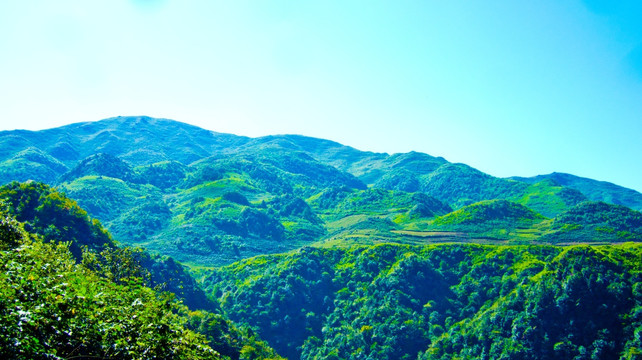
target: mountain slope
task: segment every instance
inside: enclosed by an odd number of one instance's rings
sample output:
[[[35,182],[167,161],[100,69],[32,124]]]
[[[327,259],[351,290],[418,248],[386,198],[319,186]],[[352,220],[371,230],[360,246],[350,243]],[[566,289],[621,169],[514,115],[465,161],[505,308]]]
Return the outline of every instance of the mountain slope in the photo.
[[[139,117],[119,117],[93,122],[81,123],[40,131],[0,131],[0,183],[30,179],[53,183],[64,173],[76,167],[82,160],[99,153],[115,156],[134,167],[168,161],[174,161],[184,165],[213,156],[226,156],[232,154],[255,154],[275,151],[304,153],[319,162],[356,176],[367,185],[410,192],[421,191],[457,208],[479,201],[499,198],[513,200],[527,196],[529,191],[523,182],[536,183],[540,178],[528,179],[522,178],[518,181],[495,178],[462,164],[451,164],[442,158],[414,152],[392,155],[362,151],[327,140],[293,135],[268,136],[254,139],[234,135],[217,133],[171,120]],[[604,201],[639,208],[642,204],[642,195],[631,190],[615,187],[608,184],[564,174],[552,174],[545,177],[554,179],[560,185],[576,189],[588,196],[589,200]],[[549,210],[538,207],[537,212],[559,214],[560,209]]]
[[[133,168],[125,166],[106,155],[90,157],[73,170],[62,177],[63,181],[59,187],[102,220],[118,240],[131,245],[141,245],[160,253],[201,264],[226,263],[257,254],[286,251],[318,240],[325,232],[324,226],[303,199],[329,187],[344,187],[352,189],[365,189],[365,185],[355,177],[313,159],[303,152],[286,152],[282,149],[271,149],[261,152],[243,153],[209,157],[186,166],[176,162],[168,162]],[[98,171],[91,164],[98,160],[104,163]]]
[[[106,226],[117,240],[124,244],[142,246],[158,254],[164,254],[194,265],[220,265],[261,254],[282,252],[313,244],[369,244],[385,242],[420,244],[442,241],[523,242],[560,242],[553,234],[567,231],[570,227],[551,227],[553,219],[588,199],[584,194],[548,179],[534,183],[493,177],[464,164],[451,163],[442,158],[415,152],[391,155],[365,152],[327,140],[291,135],[269,136],[254,139],[212,132],[170,120],[141,117],[119,117],[90,123],[82,123],[37,132],[17,131],[0,133],[0,166],[0,180],[41,178],[56,186]],[[466,226],[457,222],[441,223],[434,218],[475,204],[499,200],[513,207],[519,204],[547,218],[525,220],[520,218],[490,219]],[[633,234],[619,238],[599,236],[596,226],[584,232],[568,232],[580,242],[636,240],[637,229],[618,229],[621,234]],[[456,219],[463,213],[456,213],[449,218]]]
[[[213,310],[217,306],[210,301],[187,273],[185,268],[170,258],[153,256],[141,250],[120,248],[100,222],[92,217],[74,201],[47,185],[34,182],[14,183],[0,187],[0,212],[5,212],[25,225],[31,234],[37,235],[47,242],[68,242],[67,248],[77,263],[84,261],[87,254],[94,252],[96,261],[117,259],[124,264],[136,262],[143,272],[138,272],[137,276],[148,277],[148,286],[155,286],[174,293],[191,308]],[[120,273],[119,268],[115,267],[113,274]]]
[[[635,358],[639,348],[639,334],[642,329],[642,290],[639,286],[642,250],[641,245],[555,247],[551,246],[488,246],[452,244],[421,246],[384,245],[333,248],[305,248],[285,254],[256,257],[200,274],[204,287],[220,300],[222,308],[234,319],[248,321],[275,349],[291,358],[316,359],[451,359],[455,356],[468,359],[565,359],[582,358],[582,354],[594,354],[597,359]]]
[[[103,153],[98,153],[80,161],[72,170],[62,175],[59,179],[60,182],[68,182],[81,177],[93,175],[98,176],[102,176],[116,178],[128,181],[134,180],[133,175],[133,170],[130,165],[121,159],[112,155]]]
[[[634,190],[619,186],[612,183],[585,178],[569,174],[556,172],[546,175],[540,175],[528,178],[522,177],[513,177],[512,179],[530,183],[539,182],[546,179],[551,180],[558,184],[582,192],[590,201],[601,201],[613,204],[626,206],[636,210],[642,210],[642,194]]]
[[[4,359],[84,359],[93,358],[138,359],[159,358],[170,359],[281,359],[248,329],[239,329],[223,316],[202,310],[190,311],[169,293],[160,293],[158,285],[153,289],[147,285],[139,256],[145,253],[126,248],[116,249],[111,243],[104,243],[102,252],[83,251],[80,259],[69,251],[69,245],[77,247],[79,239],[73,236],[83,231],[83,220],[91,223],[90,219],[74,216],[81,221],[74,223],[64,222],[67,211],[75,207],[74,203],[68,200],[55,207],[42,208],[33,204],[61,196],[42,184],[31,183],[10,189],[12,193],[27,201],[26,206],[0,205],[0,357]],[[171,267],[171,259],[154,261],[148,257],[141,260],[153,263],[152,276],[162,275],[161,282],[176,283],[171,277],[187,276],[190,281],[178,280],[186,285],[195,281],[176,264]],[[51,231],[61,227],[62,239],[52,238]],[[187,294],[187,285],[181,295],[193,302],[192,294]],[[16,220],[11,213],[29,221],[23,223]],[[2,194],[7,195],[6,186]]]
[[[620,205],[615,205],[602,202],[584,202],[555,217],[551,226],[558,231],[544,237],[546,240],[556,242],[575,242],[579,239],[585,239],[589,238],[595,241],[613,242],[636,241],[642,241],[642,213]]]

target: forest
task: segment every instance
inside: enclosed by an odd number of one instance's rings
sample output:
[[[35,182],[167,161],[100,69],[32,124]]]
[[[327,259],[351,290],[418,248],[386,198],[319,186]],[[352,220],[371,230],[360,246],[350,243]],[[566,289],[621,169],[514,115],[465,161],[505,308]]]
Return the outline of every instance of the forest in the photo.
[[[20,199],[16,207],[0,202],[0,357],[7,359],[90,359],[94,358],[131,359],[274,359],[281,358],[247,327],[237,327],[217,310],[217,306],[206,297],[182,267],[169,259],[155,259],[140,249],[117,247],[108,232],[73,201],[43,184],[25,183],[15,190]]]
[[[588,246],[584,245],[564,247],[525,245],[521,246],[454,244],[419,246],[387,244],[341,248],[305,248],[288,254],[260,256],[218,269],[200,273],[205,289],[215,297],[232,320],[249,322],[258,328],[257,332],[280,353],[290,358],[317,359],[639,359],[642,354],[642,245],[629,243],[621,245]]]

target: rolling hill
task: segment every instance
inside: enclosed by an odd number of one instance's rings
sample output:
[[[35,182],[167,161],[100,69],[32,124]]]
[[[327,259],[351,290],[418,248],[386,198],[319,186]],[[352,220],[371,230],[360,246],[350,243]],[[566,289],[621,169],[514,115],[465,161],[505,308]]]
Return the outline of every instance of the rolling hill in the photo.
[[[561,186],[576,190],[582,193],[591,201],[601,201],[613,204],[626,206],[636,210],[642,210],[642,194],[634,190],[622,187],[609,182],[595,180],[564,173],[559,173],[555,172],[547,175],[541,175],[529,178],[521,177],[512,177],[512,179],[530,183],[536,183],[545,180],[551,180]]]

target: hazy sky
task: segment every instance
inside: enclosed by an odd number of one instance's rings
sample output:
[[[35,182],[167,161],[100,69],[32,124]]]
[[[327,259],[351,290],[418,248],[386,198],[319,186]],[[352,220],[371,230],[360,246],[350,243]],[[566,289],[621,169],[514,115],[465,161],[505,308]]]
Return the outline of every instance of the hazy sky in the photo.
[[[211,130],[250,136],[291,133],[330,139],[364,150],[393,153],[414,150],[470,165],[495,176],[529,176],[557,171],[608,181],[642,191],[642,6],[640,1],[521,0],[447,1],[302,1],[126,0],[72,1],[0,0],[0,129],[40,129],[122,115],[145,115],[175,119]]]

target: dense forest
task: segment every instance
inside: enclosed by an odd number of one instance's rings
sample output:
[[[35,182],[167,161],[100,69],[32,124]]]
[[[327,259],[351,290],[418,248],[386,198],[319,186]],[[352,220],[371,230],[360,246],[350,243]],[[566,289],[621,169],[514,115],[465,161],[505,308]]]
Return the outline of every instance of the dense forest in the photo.
[[[108,232],[73,201],[45,185],[33,183],[14,184],[13,195],[22,200],[9,205],[0,202],[0,357],[7,359],[80,359],[100,358],[121,359],[271,359],[280,357],[248,328],[236,326],[219,313],[196,308],[205,307],[215,311],[217,307],[205,297],[182,267],[169,259],[154,259],[140,249],[116,247]],[[179,301],[176,295],[166,289],[176,292],[185,302]]]
[[[14,359],[281,359],[551,359],[642,359],[642,195],[634,190],[562,173],[526,178],[496,178],[468,166],[421,153],[389,154],[365,152],[326,140],[290,135],[249,138],[216,133],[169,120],[140,117],[121,117],[46,130],[0,132],[0,309],[0,357]]]
[[[249,322],[278,352],[291,358],[318,359],[469,359],[639,359],[642,353],[642,246],[635,244],[608,246],[510,246],[455,244],[420,246],[382,244],[371,246],[353,246],[345,248],[305,248],[288,254],[260,256],[200,274],[205,288],[215,296],[232,320]]]

